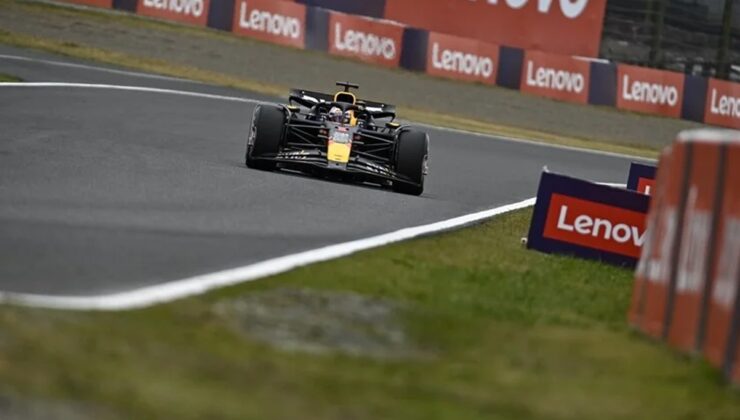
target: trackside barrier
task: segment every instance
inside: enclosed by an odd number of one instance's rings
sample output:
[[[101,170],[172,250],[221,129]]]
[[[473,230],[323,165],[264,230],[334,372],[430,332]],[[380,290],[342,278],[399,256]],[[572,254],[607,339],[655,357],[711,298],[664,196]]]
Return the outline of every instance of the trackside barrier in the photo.
[[[329,11],[328,50],[330,54],[358,59],[362,61],[387,67],[398,67],[401,59],[404,30],[404,26],[393,22]]]
[[[140,15],[168,20],[200,26],[206,26],[210,7],[210,0],[138,0],[136,8],[136,13]]]
[[[104,8],[114,8],[113,0],[63,0],[70,3],[72,3],[87,6],[97,7]]]
[[[627,183],[627,188],[630,190],[639,192],[647,195],[651,195],[655,180],[657,168],[655,166],[632,162],[630,166]]]
[[[669,345],[683,351],[705,355],[712,365],[722,368],[727,379],[740,381],[740,355],[738,331],[740,322],[740,210],[740,131],[694,130],[681,133],[676,142],[661,154],[648,219],[648,233],[636,272],[631,305],[628,315],[630,324],[650,336],[667,341]]]
[[[271,0],[234,0],[232,31],[236,34],[278,44],[302,49],[306,47],[306,29],[307,13],[306,6],[292,2]]]
[[[388,67],[397,67],[465,81],[497,85],[559,100],[605,106],[740,129],[740,83],[574,57],[568,54],[595,55],[598,48],[599,33],[605,1],[569,2],[524,2],[516,7],[504,2],[472,2],[460,0],[452,6],[451,0],[429,0],[423,3],[424,13],[419,13],[420,3],[416,0],[198,0],[61,0],[73,3],[127,11],[151,17],[223,30],[279,44],[322,51]],[[517,16],[533,23],[525,25]],[[521,31],[522,25],[533,30]],[[513,24],[517,28],[505,30]]]
[[[528,248],[550,253],[557,253],[598,260],[620,265],[633,266],[637,263],[645,233],[645,223],[650,197],[641,193],[547,172],[542,172],[533,217],[530,228],[527,243]]]

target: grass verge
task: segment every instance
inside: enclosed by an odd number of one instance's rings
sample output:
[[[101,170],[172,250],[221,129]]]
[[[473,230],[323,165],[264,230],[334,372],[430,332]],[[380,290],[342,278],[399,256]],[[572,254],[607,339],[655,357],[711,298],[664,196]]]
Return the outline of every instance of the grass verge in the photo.
[[[527,231],[531,209],[504,215],[477,228],[415,240],[300,269],[268,279],[145,310],[120,313],[68,313],[0,306],[0,392],[22,394],[26,400],[71,401],[93,407],[113,418],[415,419],[641,419],[672,418],[732,419],[740,412],[740,396],[722,384],[717,374],[699,361],[685,358],[631,332],[624,324],[633,274],[628,270],[574,259],[525,251],[518,240]],[[391,301],[401,306],[400,321],[417,351],[403,360],[379,359],[333,353],[314,354],[277,350],[234,328],[234,320],[216,311],[219,305],[281,288],[322,291],[343,291]],[[309,333],[318,337],[327,333],[318,329]]]
[[[284,98],[289,89],[287,86],[265,83],[183,65],[177,65],[164,61],[139,57],[129,54],[107,51],[78,44],[8,32],[0,30],[0,43],[17,47],[36,49],[62,55],[148,72],[199,81],[277,97]],[[652,158],[658,157],[658,151],[644,147],[596,141],[589,139],[571,137],[523,128],[490,123],[456,115],[443,114],[423,109],[400,106],[398,110],[400,116],[411,121],[492,135],[545,143],[561,145]],[[163,30],[174,31],[181,30],[189,33],[196,30],[190,27],[154,22],[121,15],[112,15],[107,18],[136,22],[137,25],[144,25]],[[71,14],[81,13],[95,16],[95,12],[62,9],[61,13]],[[217,34],[201,30],[204,36],[226,36]],[[54,10],[59,9],[52,6],[39,6]]]
[[[3,73],[0,73],[0,83],[5,83],[20,82],[23,80],[15,76]]]

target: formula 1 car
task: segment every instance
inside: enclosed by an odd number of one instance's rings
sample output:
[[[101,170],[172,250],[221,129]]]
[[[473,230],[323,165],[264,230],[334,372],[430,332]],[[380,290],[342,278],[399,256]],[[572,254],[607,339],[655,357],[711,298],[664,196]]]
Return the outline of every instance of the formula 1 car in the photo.
[[[391,188],[397,192],[414,195],[422,195],[427,169],[429,138],[426,133],[395,122],[396,114],[394,105],[359,100],[350,89],[359,89],[358,85],[346,82],[336,82],[343,89],[333,95],[296,89],[291,90],[288,105],[258,105],[254,111],[247,143],[245,160],[247,167],[270,171],[277,169],[297,170],[306,173],[338,178],[351,181],[372,183]]]

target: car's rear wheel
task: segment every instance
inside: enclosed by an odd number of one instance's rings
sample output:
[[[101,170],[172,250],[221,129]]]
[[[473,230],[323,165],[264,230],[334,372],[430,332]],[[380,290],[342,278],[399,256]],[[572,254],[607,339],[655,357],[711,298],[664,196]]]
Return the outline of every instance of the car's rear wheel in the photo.
[[[415,195],[421,195],[424,188],[424,179],[426,174],[429,142],[428,135],[424,132],[412,130],[404,130],[399,135],[397,140],[396,161],[396,172],[409,180],[409,182],[393,181],[393,187],[394,191],[406,194]]]
[[[283,109],[279,107],[266,105],[260,105],[255,110],[253,116],[245,154],[245,162],[247,167],[257,169],[270,171],[276,169],[276,162],[269,160],[264,160],[263,157],[277,154],[280,150],[280,148],[285,121],[285,115]]]

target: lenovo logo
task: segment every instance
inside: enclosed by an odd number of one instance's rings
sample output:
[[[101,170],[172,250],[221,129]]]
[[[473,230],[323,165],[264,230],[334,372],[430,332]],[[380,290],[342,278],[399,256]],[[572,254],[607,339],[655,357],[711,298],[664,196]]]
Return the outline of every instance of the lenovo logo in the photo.
[[[391,38],[378,36],[378,35],[350,29],[343,31],[341,22],[336,22],[334,29],[334,47],[341,52],[347,52],[370,57],[379,57],[388,60],[392,60],[396,58],[397,49],[395,41]]]
[[[568,206],[562,204],[559,211],[557,226],[558,229],[568,232],[575,232],[580,235],[614,241],[622,244],[631,242],[638,247],[642,246],[644,239],[644,233],[640,227],[621,223],[615,224],[608,219],[604,218],[593,217],[587,214],[580,214],[576,216],[568,215]]]
[[[241,2],[239,19],[238,23],[241,28],[269,34],[275,36],[289,38],[295,40],[301,39],[302,34],[302,28],[301,21],[297,18],[267,11],[260,10],[256,8],[249,11],[247,1]]]
[[[664,105],[677,106],[679,99],[679,91],[674,85],[664,85],[656,83],[652,83],[641,81],[630,81],[629,75],[623,75],[622,92],[622,98],[627,101],[641,102],[656,105]]]
[[[559,194],[552,194],[549,207],[543,237],[621,255],[638,258],[640,254],[640,249],[645,240],[645,214],[640,212]]]
[[[435,42],[432,49],[432,64],[435,69],[459,73],[471,76],[481,76],[485,78],[490,78],[493,74],[495,69],[493,60],[488,57],[447,49],[442,49],[439,43]]]
[[[196,17],[202,17],[204,10],[204,0],[143,0],[143,5],[148,8],[172,12],[178,14]]]
[[[549,14],[553,7],[553,3],[557,3],[562,14],[566,17],[572,19],[578,18],[585,10],[590,0],[561,0],[557,1],[551,0],[536,0],[537,10],[540,13],[545,14]],[[529,0],[501,0],[501,3],[512,9],[523,9],[529,2]],[[494,5],[498,5],[500,0],[485,0],[487,4]]]
[[[740,118],[740,97],[735,97],[718,94],[717,89],[713,88],[711,90],[711,99],[710,112],[713,114],[726,117],[736,118]]]
[[[548,89],[559,91],[577,93],[582,93],[586,85],[584,75],[577,72],[571,72],[564,70],[558,70],[543,66],[537,67],[532,60],[527,60],[526,83],[528,86]]]

